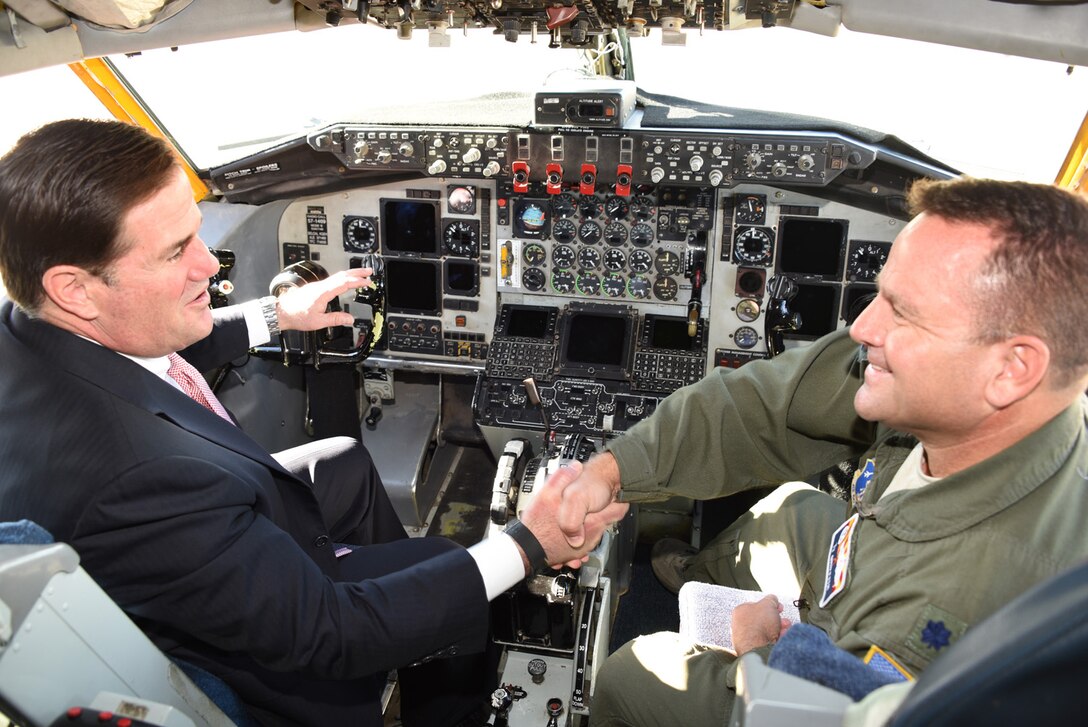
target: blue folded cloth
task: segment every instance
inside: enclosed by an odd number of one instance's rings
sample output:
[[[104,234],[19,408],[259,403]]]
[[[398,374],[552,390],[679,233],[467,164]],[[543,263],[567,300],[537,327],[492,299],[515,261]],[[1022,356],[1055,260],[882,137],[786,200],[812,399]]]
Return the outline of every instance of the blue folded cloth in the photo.
[[[17,545],[35,545],[50,544],[54,542],[52,535],[38,524],[29,520],[24,519],[18,521],[0,522],[0,544]]]
[[[769,666],[801,678],[812,681],[845,694],[857,702],[876,688],[902,680],[876,670],[855,656],[833,644],[825,632],[808,624],[801,623],[790,627],[773,648],[768,659]]]

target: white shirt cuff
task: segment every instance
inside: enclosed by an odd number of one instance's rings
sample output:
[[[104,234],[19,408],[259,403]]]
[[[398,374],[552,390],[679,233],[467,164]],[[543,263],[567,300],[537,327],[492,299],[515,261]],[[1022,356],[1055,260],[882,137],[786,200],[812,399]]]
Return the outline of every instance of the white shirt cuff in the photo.
[[[262,309],[259,298],[240,304],[247,327],[250,347],[262,345],[270,341],[271,337]]]
[[[503,533],[496,533],[469,548],[468,552],[475,560],[482,576],[488,601],[492,600],[500,594],[525,579],[525,568],[519,548],[509,536]]]

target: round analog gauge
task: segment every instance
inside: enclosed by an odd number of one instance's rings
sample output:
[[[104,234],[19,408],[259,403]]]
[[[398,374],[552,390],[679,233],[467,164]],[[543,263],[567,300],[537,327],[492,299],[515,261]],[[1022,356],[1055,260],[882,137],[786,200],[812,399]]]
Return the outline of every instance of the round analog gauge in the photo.
[[[535,267],[531,267],[524,270],[522,276],[522,285],[527,289],[534,292],[542,290],[546,281],[546,276],[543,270]]]
[[[552,228],[552,236],[557,242],[568,243],[574,240],[577,234],[577,229],[575,224],[572,220],[566,219],[561,219],[556,221]]]
[[[613,271],[622,271],[627,261],[625,253],[621,250],[612,248],[605,251],[604,256],[604,266],[606,270]]]
[[[554,217],[559,218],[565,218],[573,216],[577,209],[577,203],[573,195],[566,193],[562,193],[552,198],[551,203],[551,210]]]
[[[622,297],[626,290],[626,284],[624,278],[621,274],[612,272],[605,275],[602,284],[602,288],[605,294],[612,298]]]
[[[604,210],[608,218],[614,220],[621,220],[627,217],[629,210],[629,203],[622,196],[613,195],[606,198],[604,205]]]
[[[628,238],[628,232],[626,227],[620,222],[611,222],[606,226],[604,236],[608,244],[614,246],[619,246],[624,244]]]
[[[743,349],[750,349],[756,346],[759,339],[758,332],[753,328],[749,326],[743,326],[735,330],[733,336],[734,342],[737,347]]]
[[[597,249],[587,247],[581,249],[578,253],[577,260],[580,267],[584,269],[591,270],[598,268],[601,262],[601,254]]]
[[[671,251],[662,249],[657,251],[654,261],[654,265],[657,272],[661,275],[676,275],[680,270],[680,259],[678,255]]]
[[[600,278],[596,273],[590,272],[583,272],[578,275],[577,284],[578,292],[584,295],[596,295],[600,292],[601,282]]]
[[[628,291],[632,298],[643,300],[650,297],[651,285],[650,281],[645,277],[641,275],[632,275],[628,283]]]
[[[769,263],[773,248],[773,235],[767,228],[757,227],[747,227],[738,229],[734,242],[734,257],[736,262],[761,265]]]
[[[848,278],[853,281],[874,281],[888,259],[891,242],[854,242],[851,247],[849,254],[847,272]]]
[[[736,222],[739,224],[763,224],[765,220],[765,198],[761,195],[750,194],[738,197],[736,201]]]
[[[445,248],[449,254],[464,257],[474,257],[478,251],[478,230],[472,221],[456,220],[449,223],[444,230],[443,238]]]
[[[654,236],[654,231],[651,225],[644,222],[636,223],[631,229],[630,236],[632,244],[638,247],[644,247],[653,242]]]
[[[761,309],[760,302],[754,299],[746,298],[740,301],[736,306],[735,311],[737,316],[741,321],[748,322],[754,321],[758,318]]]
[[[583,218],[590,219],[594,219],[600,216],[603,206],[599,198],[594,195],[584,195],[579,199],[578,206],[579,212]]]
[[[572,271],[566,270],[559,270],[552,273],[552,287],[555,292],[562,294],[569,294],[575,291],[575,275]]]
[[[523,255],[524,259],[527,264],[535,266],[542,265],[546,259],[546,252],[543,246],[537,243],[530,243],[524,248]]]
[[[449,188],[448,197],[448,207],[450,212],[458,214],[474,214],[476,210],[476,200],[474,188],[463,186],[458,186]]]
[[[575,260],[575,253],[572,247],[564,245],[560,245],[555,247],[552,253],[552,258],[553,262],[557,268],[564,269],[571,267]]]
[[[375,225],[373,220],[363,217],[345,217],[343,227],[343,242],[345,251],[367,253],[371,252],[377,247],[377,234]]]
[[[596,244],[601,240],[602,234],[602,228],[597,222],[591,220],[581,223],[578,232],[578,236],[581,241],[586,244]]]
[[[632,272],[639,273],[644,273],[649,271],[653,263],[649,252],[642,250],[636,250],[631,253],[629,260],[629,265]]]
[[[656,215],[656,206],[652,197],[641,195],[634,198],[631,209],[636,219],[643,221],[652,220]]]
[[[663,301],[672,301],[677,297],[678,291],[678,285],[676,281],[669,277],[658,277],[653,284],[653,292],[656,298]]]

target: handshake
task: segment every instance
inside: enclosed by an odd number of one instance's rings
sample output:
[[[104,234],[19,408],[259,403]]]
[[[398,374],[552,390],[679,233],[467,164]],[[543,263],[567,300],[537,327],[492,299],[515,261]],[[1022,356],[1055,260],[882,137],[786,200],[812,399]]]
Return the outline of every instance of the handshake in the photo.
[[[614,501],[619,490],[619,472],[614,458],[608,453],[595,456],[586,463],[574,462],[560,466],[547,480],[520,515],[521,524],[530,530],[543,549],[546,562],[556,568],[564,564],[577,568],[587,559],[587,555],[600,540],[605,529],[626,515],[628,504]]]

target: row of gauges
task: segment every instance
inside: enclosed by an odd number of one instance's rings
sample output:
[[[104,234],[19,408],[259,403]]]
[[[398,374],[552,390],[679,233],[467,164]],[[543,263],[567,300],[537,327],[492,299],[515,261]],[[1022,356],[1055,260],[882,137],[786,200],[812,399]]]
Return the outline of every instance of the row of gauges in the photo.
[[[623,223],[616,221],[611,222],[604,226],[593,220],[588,220],[576,225],[574,221],[569,219],[559,219],[552,225],[551,238],[560,243],[569,243],[577,240],[588,245],[595,245],[603,240],[610,246],[619,247],[630,241],[632,245],[639,247],[649,246],[654,240],[654,229],[650,224],[643,222],[635,223],[629,230]]]
[[[480,224],[478,220],[461,220],[455,219],[442,222],[442,246],[445,254],[461,257],[477,257],[479,252]],[[370,253],[377,250],[378,244],[377,222],[374,217],[345,216],[343,224],[343,244],[345,252]]]
[[[567,245],[557,245],[552,251],[551,259],[555,269],[562,270],[572,268],[576,264],[580,269],[591,271],[600,268],[610,272],[619,272],[626,268],[635,273],[648,273],[653,267],[659,275],[675,275],[681,271],[681,259],[676,253],[669,250],[660,249],[653,255],[644,249],[637,249],[628,254],[616,247],[602,251],[593,247],[584,247],[577,251]],[[536,243],[529,243],[524,248],[523,257],[526,264],[534,267],[543,265],[547,259],[547,253],[543,245]]]
[[[584,220],[598,219],[603,216],[610,220],[624,220],[630,217],[639,221],[647,221],[656,217],[656,204],[652,197],[640,194],[629,201],[626,197],[612,195],[602,198],[596,195],[583,195],[579,196],[569,193],[561,193],[551,198],[548,203],[553,218],[565,219],[577,216]]]
[[[675,279],[663,275],[652,281],[649,277],[637,273],[627,276],[618,272],[607,272],[602,275],[586,270],[577,271],[566,269],[553,271],[550,282],[553,292],[563,295],[579,294],[589,296],[604,295],[611,298],[620,298],[626,296],[639,300],[649,299],[651,294],[659,300],[668,302],[675,299],[680,289]],[[542,291],[548,283],[547,273],[540,268],[530,267],[525,269],[522,275],[522,286],[532,292]]]

